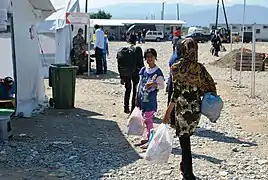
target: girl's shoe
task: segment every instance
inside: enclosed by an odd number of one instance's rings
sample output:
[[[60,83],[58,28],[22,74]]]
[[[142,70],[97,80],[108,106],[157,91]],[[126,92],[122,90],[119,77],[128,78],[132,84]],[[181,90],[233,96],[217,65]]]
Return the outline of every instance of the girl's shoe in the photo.
[[[139,147],[142,149],[145,150],[148,148],[148,143],[145,144]]]
[[[148,140],[141,140],[141,142],[137,144],[133,145],[135,146],[138,147],[136,146],[141,146],[146,144],[147,142],[148,144]]]

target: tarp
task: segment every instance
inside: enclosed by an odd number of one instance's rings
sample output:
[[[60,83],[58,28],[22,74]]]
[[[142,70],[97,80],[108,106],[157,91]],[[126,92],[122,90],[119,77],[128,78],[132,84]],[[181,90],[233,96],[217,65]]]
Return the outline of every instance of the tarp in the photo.
[[[35,25],[39,19],[47,16],[49,12],[52,13],[54,9],[49,0],[31,0],[31,2],[27,0],[12,0],[12,5],[11,9],[13,13],[14,21],[15,49],[16,58],[15,60],[16,70],[16,83],[17,91],[16,95],[17,101],[16,108],[16,115],[20,114],[25,117],[30,117],[33,111],[41,108],[44,104],[45,98],[45,94],[44,83],[43,78],[41,74],[41,62],[39,54],[38,42],[36,36]],[[11,52],[11,48],[7,48],[8,53],[1,51],[1,63],[0,72],[4,68],[12,68],[7,72],[13,72],[13,66],[6,66],[6,62],[12,62]],[[5,37],[1,37],[1,43],[4,43],[7,47],[11,47],[10,33]],[[42,9],[46,11],[43,15]],[[36,14],[37,10],[40,13]],[[47,5],[45,9],[43,8]],[[31,30],[31,33],[28,31]],[[33,3],[35,3],[33,7]]]
[[[70,53],[72,46],[72,37],[73,37],[71,25],[66,24],[65,20],[66,12],[80,12],[79,0],[69,0],[65,7],[58,10],[50,16],[43,21],[37,24],[37,32],[39,36],[41,53],[40,55],[42,60],[42,64],[43,66],[42,70],[44,77],[48,77],[48,69],[50,64],[55,63],[70,63]],[[52,50],[47,51],[51,46],[55,46],[55,51],[50,51]],[[54,42],[50,41],[54,36]]]

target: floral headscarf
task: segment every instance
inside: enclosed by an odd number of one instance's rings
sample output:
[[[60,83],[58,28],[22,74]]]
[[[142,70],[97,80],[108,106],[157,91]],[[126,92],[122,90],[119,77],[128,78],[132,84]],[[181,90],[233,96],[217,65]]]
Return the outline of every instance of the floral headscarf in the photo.
[[[216,94],[216,89],[214,81],[206,69],[202,64],[198,63],[198,45],[196,41],[191,38],[185,38],[185,39],[181,41],[178,49],[177,50],[179,54],[180,52],[180,61],[171,67],[172,77],[174,84],[182,84],[199,88],[203,93],[208,92],[215,92]]]

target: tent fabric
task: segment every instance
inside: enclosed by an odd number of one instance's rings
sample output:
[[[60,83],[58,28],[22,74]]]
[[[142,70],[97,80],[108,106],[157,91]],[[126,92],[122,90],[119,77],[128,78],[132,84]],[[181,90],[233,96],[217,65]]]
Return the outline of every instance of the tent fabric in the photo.
[[[4,32],[7,28],[7,24],[8,18],[7,16],[9,0],[1,0],[0,3],[0,30],[4,30]]]
[[[80,12],[80,9],[79,0],[70,0],[65,7],[59,9],[51,15],[44,20],[46,21],[37,24],[37,29],[39,33],[50,32],[56,32],[56,30],[64,28],[67,26],[70,27],[70,25],[67,25],[65,21],[66,17],[66,12]]]
[[[44,18],[48,17],[51,13],[52,10],[54,12],[55,10],[50,0],[28,0],[28,1],[31,5],[34,10],[34,12],[43,18]]]
[[[40,48],[43,52],[40,54],[43,66],[42,73],[43,71],[43,75],[46,79],[48,77],[48,73],[49,65],[52,63],[70,63],[70,53],[72,46],[72,37],[73,37],[71,25],[66,24],[65,20],[66,14],[66,12],[80,12],[80,9],[79,0],[70,0],[65,7],[58,10],[47,18],[44,21],[37,24],[37,32],[39,36],[42,36],[42,40],[40,40]],[[46,51],[47,47],[53,46],[54,44],[55,46],[55,52],[54,57],[50,56],[52,55],[51,50],[50,52]],[[51,44],[53,43],[49,40],[45,40],[48,38],[51,39],[51,37],[55,37],[54,38],[55,43]]]
[[[35,25],[40,17],[36,17],[36,15],[31,9],[36,8],[40,10],[45,10],[47,14],[48,11],[53,12],[54,8],[45,3],[51,3],[46,0],[12,0],[12,8],[14,20],[15,48],[16,57],[15,61],[16,65],[16,73],[17,91],[16,95],[17,101],[16,108],[16,115],[20,115],[24,117],[31,117],[33,112],[40,109],[40,107],[44,107],[46,104],[46,98],[45,93],[44,82],[43,77],[41,73],[41,62],[39,54],[38,41],[36,37]],[[29,29],[33,32],[30,35]]]

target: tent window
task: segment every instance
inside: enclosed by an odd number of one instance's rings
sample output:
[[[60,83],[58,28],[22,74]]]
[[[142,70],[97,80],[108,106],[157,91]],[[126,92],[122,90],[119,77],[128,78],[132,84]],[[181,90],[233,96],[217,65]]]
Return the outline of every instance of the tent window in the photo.
[[[256,29],[256,33],[259,34],[260,33],[260,29]]]

